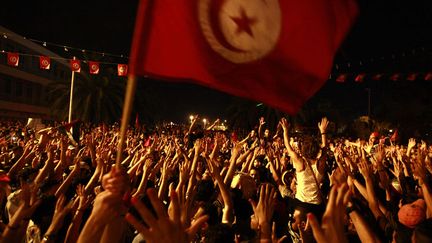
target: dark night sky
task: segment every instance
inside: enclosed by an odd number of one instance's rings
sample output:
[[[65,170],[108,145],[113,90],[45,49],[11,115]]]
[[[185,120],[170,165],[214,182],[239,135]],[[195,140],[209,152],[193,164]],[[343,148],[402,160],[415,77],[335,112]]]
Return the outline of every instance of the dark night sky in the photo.
[[[103,1],[99,0],[85,1],[21,1],[3,1],[0,8],[0,25],[26,37],[86,49],[127,55],[129,51],[138,0],[126,1]],[[349,62],[367,61],[372,58],[389,57],[393,54],[399,55],[404,52],[409,52],[413,49],[423,47],[427,50],[432,50],[432,4],[428,0],[408,1],[375,1],[360,1],[361,11],[358,21],[349,35],[338,54],[335,62],[345,64]],[[230,96],[211,90],[191,85],[177,85],[165,83],[154,85],[153,89],[163,92],[160,98],[165,98],[169,101],[176,101],[172,112],[165,114],[167,118],[180,118],[183,113],[198,112],[214,116],[222,114],[231,100]],[[426,69],[425,63],[410,63],[410,68]],[[325,86],[325,95],[334,96]]]

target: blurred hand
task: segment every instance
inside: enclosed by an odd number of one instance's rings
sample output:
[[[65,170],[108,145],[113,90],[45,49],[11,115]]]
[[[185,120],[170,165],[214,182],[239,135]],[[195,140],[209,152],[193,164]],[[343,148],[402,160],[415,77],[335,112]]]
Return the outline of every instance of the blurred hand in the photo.
[[[349,242],[345,235],[344,224],[345,210],[350,198],[350,195],[347,184],[343,184],[338,186],[333,186],[330,192],[329,199],[325,212],[323,216],[321,226],[318,221],[313,214],[309,213],[308,215],[308,220],[313,232],[314,237],[318,243],[336,243],[336,242],[340,243]]]
[[[131,214],[126,214],[126,219],[143,237],[146,242],[189,242],[203,223],[207,220],[208,216],[202,216],[195,221],[189,228],[185,229],[181,222],[181,210],[177,196],[177,194],[173,189],[171,192],[171,205],[173,212],[170,218],[161,200],[157,196],[157,195],[154,189],[148,189],[147,194],[156,213],[155,217],[148,208],[138,200],[133,200],[133,204],[148,227],[147,227]]]

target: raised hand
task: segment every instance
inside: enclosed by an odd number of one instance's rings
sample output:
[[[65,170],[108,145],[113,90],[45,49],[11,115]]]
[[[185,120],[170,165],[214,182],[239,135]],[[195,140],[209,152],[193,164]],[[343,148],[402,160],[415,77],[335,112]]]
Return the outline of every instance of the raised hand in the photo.
[[[66,204],[66,197],[62,194],[58,199],[56,203],[54,214],[50,225],[46,233],[46,235],[51,235],[57,233],[57,231],[61,229],[65,216],[71,211],[71,207],[72,203],[70,203]]]
[[[325,212],[323,216],[321,226],[318,221],[313,214],[310,213],[307,215],[310,226],[311,226],[314,237],[318,243],[336,242],[340,243],[349,242],[345,235],[344,226],[345,225],[344,221],[346,205],[349,203],[350,195],[347,184],[343,184],[338,186],[333,186],[330,192],[329,199]]]
[[[318,123],[318,127],[320,131],[321,134],[324,134],[326,132],[329,122],[327,118],[325,117],[323,117],[321,121],[321,122]]]
[[[416,140],[414,138],[410,138],[408,142],[408,149],[411,149],[416,146]]]
[[[370,177],[371,175],[371,171],[370,167],[367,163],[366,160],[364,160],[362,159],[359,164],[358,163],[360,173],[362,174],[365,179]]]
[[[137,210],[147,226],[146,226],[131,214],[127,214],[125,218],[143,237],[145,241],[150,243],[157,242],[190,242],[197,231],[208,218],[207,216],[202,216],[192,223],[192,224],[189,228],[185,228],[181,222],[181,210],[178,199],[177,193],[173,190],[171,192],[171,205],[173,212],[170,218],[161,200],[157,196],[156,192],[152,189],[150,189],[146,192],[157,215],[153,215],[149,209],[144,204],[137,200],[133,200],[133,205]]]
[[[259,121],[259,125],[262,126],[266,123],[264,119],[264,117],[260,117]]]
[[[261,240],[267,239],[271,240],[271,219],[273,215],[276,195],[276,192],[273,186],[269,184],[261,185],[259,199],[258,203],[254,202],[253,200],[249,200],[252,206],[254,213],[254,218],[259,226],[261,231]]]
[[[286,131],[288,131],[290,125],[286,119],[287,118],[282,118],[280,122],[281,125],[283,130]]]

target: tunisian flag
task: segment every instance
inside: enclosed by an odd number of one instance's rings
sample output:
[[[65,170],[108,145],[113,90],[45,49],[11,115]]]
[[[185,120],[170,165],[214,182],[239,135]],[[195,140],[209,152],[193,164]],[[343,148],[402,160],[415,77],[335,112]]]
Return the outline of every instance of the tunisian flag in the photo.
[[[126,64],[118,64],[117,66],[118,76],[127,76],[128,72],[128,65]]]
[[[91,61],[89,61],[89,73],[92,74],[99,74],[99,62]]]
[[[49,70],[50,68],[50,57],[44,56],[39,56],[39,59],[40,69]]]
[[[158,77],[176,82],[190,82],[216,89],[235,95],[260,101],[291,114],[295,113],[308,98],[312,96],[328,79],[334,56],[354,20],[357,13],[357,6],[354,0],[250,0],[246,1],[224,0],[175,0],[140,0],[132,46],[129,71],[131,75]]]
[[[19,63],[19,54],[17,53],[8,52],[7,55],[7,61],[8,65],[17,67]]]
[[[81,70],[81,65],[80,60],[72,59],[70,60],[71,70],[74,72],[80,72]]]

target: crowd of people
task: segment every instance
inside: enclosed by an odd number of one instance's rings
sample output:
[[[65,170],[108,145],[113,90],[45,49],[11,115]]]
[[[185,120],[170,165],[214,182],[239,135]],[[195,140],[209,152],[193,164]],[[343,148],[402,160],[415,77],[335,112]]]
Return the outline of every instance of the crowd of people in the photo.
[[[352,140],[331,136],[328,132],[329,119],[325,118],[318,122],[316,135],[292,133],[290,123],[283,117],[274,131],[270,131],[263,118],[259,119],[256,129],[241,139],[227,131],[217,131],[213,129],[217,122],[206,128],[198,126],[196,115],[188,128],[177,127],[161,128],[152,132],[129,127],[120,165],[115,165],[119,136],[119,126],[98,126],[84,125],[74,141],[66,126],[55,126],[35,131],[18,122],[0,121],[0,220],[1,242],[77,242],[81,243],[108,242],[369,242],[432,242],[432,197],[431,192],[432,146],[421,140],[410,139],[407,144],[378,139],[380,135],[375,132],[368,138]]]

